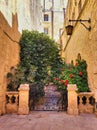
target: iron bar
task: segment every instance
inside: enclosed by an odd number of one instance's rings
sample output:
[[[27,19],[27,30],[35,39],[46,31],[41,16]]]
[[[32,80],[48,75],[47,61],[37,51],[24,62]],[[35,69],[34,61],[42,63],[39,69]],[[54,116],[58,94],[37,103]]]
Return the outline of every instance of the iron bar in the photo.
[[[88,27],[82,22],[86,22],[91,23],[91,19],[89,18],[88,20],[84,20],[80,19],[74,20],[69,19],[69,22],[80,22],[89,32],[91,30],[91,26]]]
[[[79,19],[77,20],[73,20],[69,19],[69,22],[87,22],[91,23],[91,19],[85,20]]]
[[[51,22],[52,34],[52,39],[54,36],[54,0],[52,0],[52,4],[51,15]]]

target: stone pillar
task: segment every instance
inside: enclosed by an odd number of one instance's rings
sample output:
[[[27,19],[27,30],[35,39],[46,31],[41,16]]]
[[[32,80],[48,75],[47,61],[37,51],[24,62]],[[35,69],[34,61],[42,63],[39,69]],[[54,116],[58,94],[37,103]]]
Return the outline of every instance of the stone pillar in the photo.
[[[95,90],[94,94],[95,92],[95,114],[97,118],[97,90]]]
[[[29,114],[29,104],[28,106],[29,102],[29,85],[27,84],[21,84],[19,90],[19,103],[18,114],[22,114],[20,115],[26,114],[24,115]]]
[[[5,97],[5,92],[4,91],[0,91],[0,115],[2,115],[6,113],[5,108],[6,101],[4,100],[6,100]]]
[[[77,97],[77,92],[76,94],[77,89],[76,84],[69,84],[67,88],[68,92],[68,109],[67,110],[68,114],[74,115],[78,115],[78,110]]]
[[[6,82],[6,77],[2,72],[1,76],[2,75],[0,79],[0,115],[2,115],[6,113],[6,108],[5,110],[6,102],[6,85],[7,87]],[[2,69],[1,68],[1,70],[2,70]]]

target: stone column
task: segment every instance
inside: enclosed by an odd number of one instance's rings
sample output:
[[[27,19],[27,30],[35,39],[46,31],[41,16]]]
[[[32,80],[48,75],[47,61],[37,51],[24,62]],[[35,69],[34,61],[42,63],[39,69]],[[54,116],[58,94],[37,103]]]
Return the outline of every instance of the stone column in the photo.
[[[22,114],[20,115],[26,114],[24,115],[29,114],[29,104],[28,106],[29,102],[29,85],[27,84],[21,84],[19,90],[19,103],[18,114]]]
[[[95,114],[97,118],[97,90],[95,90],[94,94],[95,92]]]
[[[8,86],[6,85],[6,76],[3,73],[1,74],[2,76],[0,77],[0,115],[2,115],[6,113],[5,105],[6,106],[6,86]],[[2,68],[1,69],[2,70]],[[3,71],[2,72],[3,72]]]
[[[68,92],[68,109],[67,110],[68,114],[74,115],[78,115],[78,110],[77,97],[77,92],[76,94],[77,89],[76,84],[69,84],[67,88]]]
[[[0,89],[0,115],[2,115],[6,113],[5,108],[6,101],[4,100],[6,100],[5,97],[5,91],[1,91]]]

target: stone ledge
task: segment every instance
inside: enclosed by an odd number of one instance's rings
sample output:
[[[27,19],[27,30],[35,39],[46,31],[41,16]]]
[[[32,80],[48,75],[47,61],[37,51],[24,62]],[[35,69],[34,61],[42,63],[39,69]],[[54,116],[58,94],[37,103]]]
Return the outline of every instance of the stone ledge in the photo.
[[[21,91],[28,91],[29,89],[29,84],[21,84],[18,90]]]
[[[78,90],[76,84],[68,84],[67,90],[70,91],[77,91]]]

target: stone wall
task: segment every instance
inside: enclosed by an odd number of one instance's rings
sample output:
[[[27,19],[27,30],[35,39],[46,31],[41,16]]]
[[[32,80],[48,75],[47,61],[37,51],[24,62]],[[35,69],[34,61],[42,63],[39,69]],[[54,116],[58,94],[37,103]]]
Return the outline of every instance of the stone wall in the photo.
[[[79,15],[78,19],[91,19],[91,23],[86,22],[84,23],[88,28],[91,24],[91,31],[89,31],[79,22],[76,23],[74,27],[73,34],[71,36],[67,36],[66,34],[66,30],[64,30],[64,32],[62,36],[61,35],[62,41],[62,48],[63,46],[62,52],[62,56],[65,57],[67,63],[70,63],[72,59],[73,60],[75,61],[79,52],[82,58],[82,59],[86,60],[88,67],[87,69],[88,73],[88,77],[89,87],[90,87],[92,91],[96,91],[94,90],[97,89],[97,57],[97,0],[92,0],[94,1],[88,0],[87,0],[83,6],[83,7],[80,14]],[[66,27],[66,22],[65,25]]]
[[[2,13],[0,11],[0,114],[6,113],[5,112],[5,99],[6,83],[6,76],[7,72],[9,72],[11,67],[16,65],[19,61],[19,52],[20,48],[18,43],[20,38],[20,33],[18,31],[17,15],[18,14],[12,15],[12,27],[10,27],[7,21],[4,17]]]
[[[0,0],[0,10],[3,14],[7,20],[10,25],[12,25],[12,16],[11,14],[15,12],[17,12],[18,16],[18,28],[21,33],[22,31],[22,30],[26,29],[30,30],[34,29],[35,30],[42,31],[42,15],[41,0]]]

